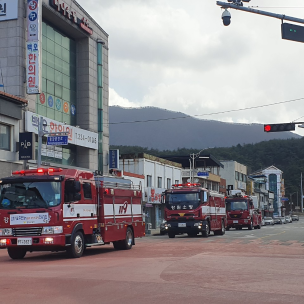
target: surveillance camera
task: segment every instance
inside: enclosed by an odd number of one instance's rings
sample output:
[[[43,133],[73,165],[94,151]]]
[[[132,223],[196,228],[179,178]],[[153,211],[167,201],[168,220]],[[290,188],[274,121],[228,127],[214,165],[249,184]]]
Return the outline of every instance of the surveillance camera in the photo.
[[[230,25],[231,21],[231,15],[230,13],[226,8],[222,15],[223,22],[224,26],[226,26]]]

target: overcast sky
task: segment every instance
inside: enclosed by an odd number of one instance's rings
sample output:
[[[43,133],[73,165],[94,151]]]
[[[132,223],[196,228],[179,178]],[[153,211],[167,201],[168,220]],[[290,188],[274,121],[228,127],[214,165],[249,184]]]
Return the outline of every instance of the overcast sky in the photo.
[[[153,106],[197,116],[197,118],[208,119],[239,123],[269,123],[299,121],[304,121],[304,43],[281,40],[281,20],[231,9],[231,26],[223,26],[221,16],[223,10],[217,5],[215,0],[77,0],[80,4],[99,24],[109,35],[110,105],[118,105],[126,107],[134,107]],[[252,0],[244,6],[258,6],[258,9],[300,18],[304,18],[304,0]],[[209,114],[219,112],[258,106],[287,101],[301,98],[301,100],[263,108],[220,114]],[[297,128],[297,133],[304,136],[304,129]]]

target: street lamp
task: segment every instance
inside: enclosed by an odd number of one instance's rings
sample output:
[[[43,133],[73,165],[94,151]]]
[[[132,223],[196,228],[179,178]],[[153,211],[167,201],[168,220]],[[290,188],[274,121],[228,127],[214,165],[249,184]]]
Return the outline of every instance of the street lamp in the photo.
[[[189,158],[190,166],[190,183],[193,183],[194,177],[195,160],[197,158],[198,158],[201,152],[207,149],[210,149],[210,147],[206,148],[205,148],[201,150],[197,153],[194,153],[190,154],[190,160]]]

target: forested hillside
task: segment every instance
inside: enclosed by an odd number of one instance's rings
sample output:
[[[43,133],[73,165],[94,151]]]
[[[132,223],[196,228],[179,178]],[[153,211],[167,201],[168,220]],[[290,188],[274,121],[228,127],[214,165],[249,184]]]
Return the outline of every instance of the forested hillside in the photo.
[[[265,141],[255,144],[249,144],[233,146],[231,147],[207,149],[202,152],[202,154],[211,154],[220,160],[234,160],[249,167],[249,173],[273,165],[283,171],[283,177],[285,180],[286,194],[292,193],[298,191],[300,196],[300,176],[302,171],[304,176],[304,138],[299,139],[275,140]],[[129,153],[138,153],[142,152],[161,157],[161,156],[176,155],[188,155],[199,152],[199,149],[185,149],[185,148],[172,151],[166,150],[161,151],[155,149],[151,149],[135,146],[111,146],[111,149],[120,149],[120,154]]]

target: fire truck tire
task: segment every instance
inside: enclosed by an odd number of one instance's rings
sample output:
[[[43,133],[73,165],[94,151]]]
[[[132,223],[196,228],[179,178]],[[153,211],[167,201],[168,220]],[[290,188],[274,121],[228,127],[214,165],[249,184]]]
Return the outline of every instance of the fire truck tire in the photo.
[[[253,228],[253,224],[252,219],[249,226],[248,225],[248,230],[252,230]]]
[[[22,259],[24,258],[26,254],[26,250],[18,248],[8,248],[7,251],[8,249],[8,254],[11,259]]]
[[[72,237],[71,241],[71,245],[67,250],[68,256],[72,258],[80,258],[83,254],[85,246],[83,233],[81,231],[77,231]]]
[[[226,230],[225,228],[225,224],[223,220],[221,223],[221,230],[219,231],[219,235],[224,235]]]
[[[126,250],[128,250],[132,248],[133,240],[133,231],[129,226],[126,231],[126,235],[125,240],[121,241],[121,249]]]
[[[202,236],[204,237],[208,237],[210,232],[210,225],[208,220],[206,223],[206,225],[205,229],[206,230],[202,231]]]
[[[168,237],[171,238],[175,238],[175,234],[171,232],[168,232]]]

